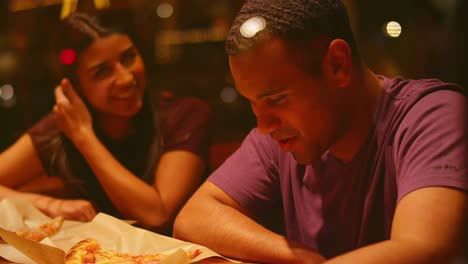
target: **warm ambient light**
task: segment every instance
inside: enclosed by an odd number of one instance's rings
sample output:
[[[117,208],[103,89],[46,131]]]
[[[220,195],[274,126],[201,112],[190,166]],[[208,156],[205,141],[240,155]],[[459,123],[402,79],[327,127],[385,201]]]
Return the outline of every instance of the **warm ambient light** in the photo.
[[[398,22],[394,21],[391,21],[387,23],[385,27],[385,32],[387,36],[395,38],[400,36],[401,32],[402,32],[402,28],[400,24]]]
[[[94,4],[97,10],[98,9],[102,9],[110,7],[110,0],[94,0]]]
[[[169,18],[173,13],[173,8],[171,4],[167,3],[161,3],[157,8],[157,15],[162,18]]]

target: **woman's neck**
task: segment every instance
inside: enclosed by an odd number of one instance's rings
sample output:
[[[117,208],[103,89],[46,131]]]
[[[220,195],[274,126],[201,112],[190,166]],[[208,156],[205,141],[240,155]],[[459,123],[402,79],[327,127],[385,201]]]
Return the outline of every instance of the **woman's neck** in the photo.
[[[98,114],[96,117],[96,123],[100,131],[106,136],[114,140],[119,140],[124,139],[130,135],[134,132],[134,127],[131,118],[127,118],[108,114]]]

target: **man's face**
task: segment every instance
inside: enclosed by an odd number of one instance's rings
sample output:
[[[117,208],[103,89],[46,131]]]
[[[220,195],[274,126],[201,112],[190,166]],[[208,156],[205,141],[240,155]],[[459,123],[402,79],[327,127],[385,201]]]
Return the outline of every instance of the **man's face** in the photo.
[[[292,55],[291,48],[279,39],[274,39],[248,52],[237,56],[230,56],[230,66],[238,91],[249,100],[254,113],[257,119],[257,128],[261,133],[268,134],[277,142],[284,151],[291,152],[297,161],[302,164],[310,164],[313,160],[317,159],[342,136],[349,120],[345,106],[345,102],[342,89],[333,86],[328,75],[312,75],[309,69],[297,63],[297,58]]]

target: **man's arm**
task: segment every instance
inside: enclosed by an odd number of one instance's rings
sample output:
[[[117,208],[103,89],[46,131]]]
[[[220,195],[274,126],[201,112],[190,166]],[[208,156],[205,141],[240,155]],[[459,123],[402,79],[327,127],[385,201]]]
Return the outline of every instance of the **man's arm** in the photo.
[[[440,187],[428,187],[411,192],[401,200],[397,206],[393,222],[390,240],[368,246],[337,257],[326,262],[331,264],[350,263],[376,263],[383,264],[387,263],[398,264],[430,264],[434,263],[441,264],[455,263],[467,249],[463,247],[464,234],[468,221],[468,195],[460,190]]]
[[[204,245],[217,252],[226,256],[248,261],[266,263],[322,263],[324,260],[320,255],[305,247],[296,243],[289,241],[284,237],[274,233],[263,227],[254,221],[248,216],[248,212],[227,194],[211,182],[206,181],[187,203],[177,217],[174,226],[174,237]]]

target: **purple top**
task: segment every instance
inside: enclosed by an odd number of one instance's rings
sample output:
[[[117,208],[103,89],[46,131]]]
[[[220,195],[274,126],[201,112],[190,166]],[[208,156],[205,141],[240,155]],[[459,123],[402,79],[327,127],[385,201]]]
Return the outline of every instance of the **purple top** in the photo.
[[[388,239],[397,202],[407,194],[419,188],[434,186],[442,186],[468,190],[467,159],[466,112],[467,100],[461,87],[436,80],[407,80],[399,78],[390,79],[380,76],[384,81],[383,90],[375,117],[374,126],[366,142],[349,164],[343,164],[328,151],[320,159],[307,166],[297,164],[291,153],[283,152],[271,138],[253,129],[236,152],[210,176],[209,180],[258,217],[271,217],[272,209],[283,207],[286,236],[318,251],[327,258],[332,257],[369,244]]]

